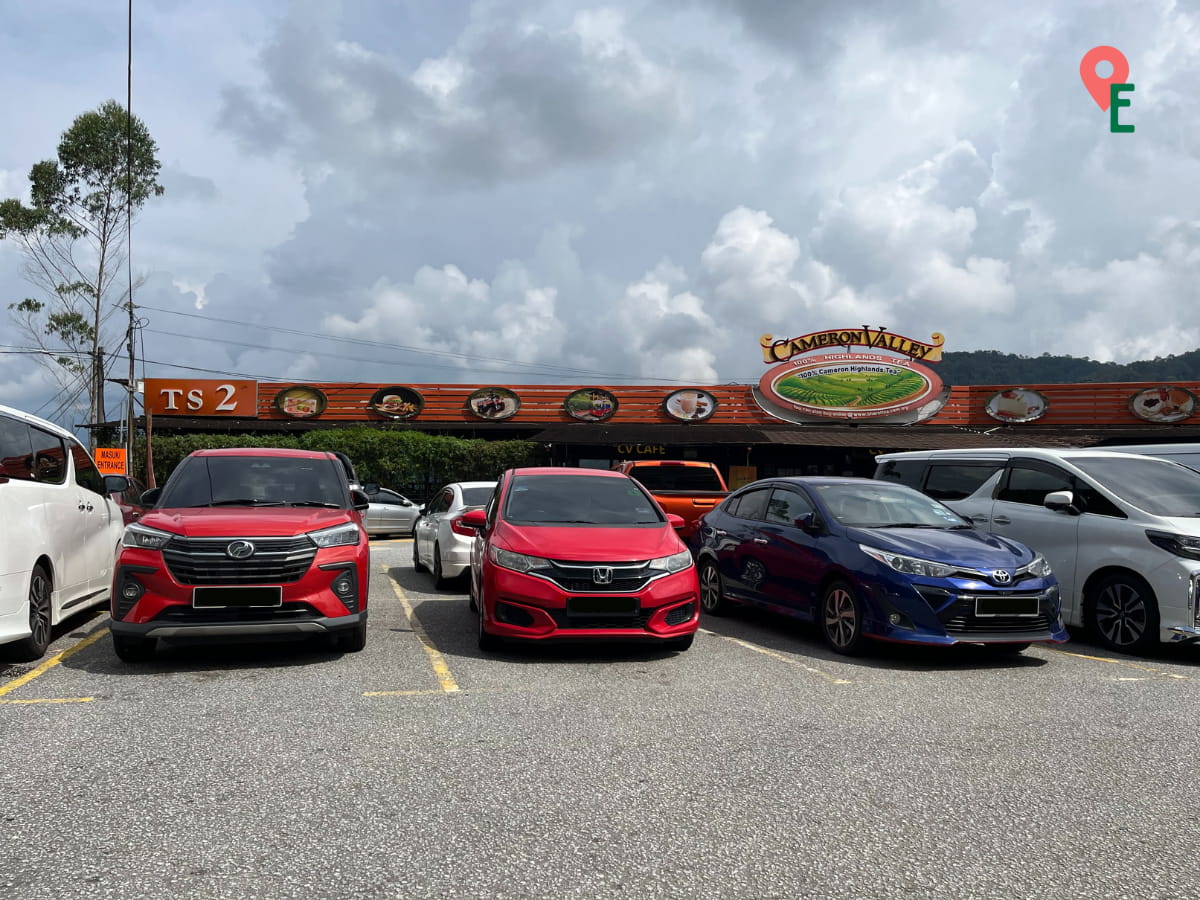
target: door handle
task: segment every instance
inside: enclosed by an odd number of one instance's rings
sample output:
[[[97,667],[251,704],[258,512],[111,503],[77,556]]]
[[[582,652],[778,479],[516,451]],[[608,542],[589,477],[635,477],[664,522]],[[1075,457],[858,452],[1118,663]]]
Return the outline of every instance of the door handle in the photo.
[[[986,523],[989,521],[989,517],[985,515],[978,515],[974,516],[968,516],[969,520],[976,523]]]
[[[1005,516],[996,516],[993,520],[993,524],[999,524],[1004,525],[1011,524],[1011,520]]]
[[[757,544],[762,544],[764,545],[768,543],[767,539],[757,537],[753,538],[753,542]]]
[[[77,506],[78,510],[82,512],[83,511],[85,511],[86,507],[84,503],[80,501]]]

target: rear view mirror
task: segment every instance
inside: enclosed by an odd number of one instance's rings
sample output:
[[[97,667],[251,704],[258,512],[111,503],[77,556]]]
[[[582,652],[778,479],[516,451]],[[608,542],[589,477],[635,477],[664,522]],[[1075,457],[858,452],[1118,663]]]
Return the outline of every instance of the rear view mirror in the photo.
[[[362,489],[366,494],[371,495],[379,493],[380,489],[379,483],[369,482],[363,485]]]
[[[1064,512],[1074,515],[1078,515],[1080,511],[1074,504],[1074,497],[1072,492],[1068,490],[1051,492],[1045,496],[1042,504],[1047,508],[1057,512]]]
[[[125,492],[131,485],[129,478],[123,475],[104,475],[104,485],[105,493],[109,494]]]
[[[457,521],[463,526],[477,530],[485,527],[487,523],[487,516],[485,511],[481,509],[474,509],[463,514]]]
[[[140,498],[141,504],[148,507],[153,507],[157,502],[161,493],[162,489],[156,487],[143,492]]]
[[[797,517],[794,521],[794,526],[810,534],[814,534],[820,532],[820,524],[816,517],[813,513],[807,513]]]
[[[671,513],[666,513],[666,518],[669,525],[674,529],[679,529],[684,527],[686,523],[685,519],[677,514]]]
[[[364,511],[368,509],[370,504],[370,500],[366,492],[360,489],[351,489],[350,493],[352,504],[354,509],[360,511]]]

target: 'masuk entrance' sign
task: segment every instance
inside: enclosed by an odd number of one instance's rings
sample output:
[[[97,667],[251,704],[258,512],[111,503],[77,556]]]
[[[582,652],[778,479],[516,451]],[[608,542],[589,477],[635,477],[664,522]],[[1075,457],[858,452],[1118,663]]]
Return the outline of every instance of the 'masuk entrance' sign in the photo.
[[[884,328],[858,327],[815,332],[782,341],[766,334],[760,340],[764,362],[772,365],[751,392],[761,409],[779,419],[795,423],[840,421],[879,424],[911,424],[935,415],[945,403],[950,391],[933,371],[921,363],[940,361],[944,337],[936,332],[929,343],[889,333]]]

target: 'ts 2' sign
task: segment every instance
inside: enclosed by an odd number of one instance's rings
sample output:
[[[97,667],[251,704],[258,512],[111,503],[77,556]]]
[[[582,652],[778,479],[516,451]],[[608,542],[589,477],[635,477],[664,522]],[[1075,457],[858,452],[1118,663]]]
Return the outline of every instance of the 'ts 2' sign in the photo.
[[[159,416],[232,416],[253,418],[258,416],[257,382],[252,380],[198,380],[146,379],[145,384],[145,402],[148,413]]]

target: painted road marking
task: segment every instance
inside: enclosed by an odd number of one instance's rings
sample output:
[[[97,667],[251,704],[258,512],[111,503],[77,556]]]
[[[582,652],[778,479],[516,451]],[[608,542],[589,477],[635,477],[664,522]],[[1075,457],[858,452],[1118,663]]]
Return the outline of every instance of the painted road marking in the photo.
[[[1187,676],[1163,671],[1124,660],[1072,652],[1043,645],[1042,649],[1051,652],[1083,659],[1102,662],[1131,668],[1150,673],[1161,677],[1182,680],[1188,680]]]
[[[830,674],[800,662],[795,659],[737,638],[719,634],[706,629],[699,629],[705,633],[729,641],[751,650],[771,657],[792,666],[800,668],[810,673],[818,676],[833,684],[840,685],[853,684],[854,682],[850,680],[838,678]]]
[[[386,574],[396,596],[402,605],[411,628],[420,640],[443,692],[459,692],[460,690],[447,665],[443,656],[432,643],[415,615],[408,598],[398,583],[390,576],[388,567],[384,566],[381,570]]]
[[[93,697],[83,697],[79,698],[58,698],[36,699],[12,699],[0,700],[0,705],[44,704],[56,704],[77,703],[92,702],[96,699]]]
[[[66,650],[54,655],[29,672],[0,687],[0,697],[8,694],[38,677],[59,664],[65,659],[80,651],[109,633],[106,627],[101,629]]]

